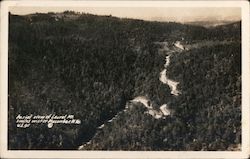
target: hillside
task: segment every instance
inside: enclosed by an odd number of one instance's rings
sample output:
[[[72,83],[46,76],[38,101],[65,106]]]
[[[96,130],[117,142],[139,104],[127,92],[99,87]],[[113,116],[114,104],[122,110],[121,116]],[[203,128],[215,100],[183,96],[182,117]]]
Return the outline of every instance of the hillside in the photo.
[[[10,15],[9,38],[9,149],[76,149],[99,150],[230,150],[238,146],[241,142],[241,62],[240,21],[235,28],[229,25],[209,29],[202,27],[169,22],[150,22],[132,19],[122,19],[115,17],[66,12],[62,13],[36,14],[22,16]],[[48,128],[47,124],[33,125],[25,129],[16,127],[15,119],[18,114],[35,114],[39,115],[56,114],[60,115],[71,114],[82,121],[80,125],[71,125],[55,124],[52,128]]]

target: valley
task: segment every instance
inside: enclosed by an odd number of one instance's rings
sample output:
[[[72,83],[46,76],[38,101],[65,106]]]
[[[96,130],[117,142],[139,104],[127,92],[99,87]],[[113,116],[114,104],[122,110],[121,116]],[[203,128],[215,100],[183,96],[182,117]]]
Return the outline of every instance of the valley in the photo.
[[[9,57],[9,148],[15,150],[23,149],[90,150],[156,151],[230,150],[234,147],[240,147],[241,137],[241,22],[206,28],[205,27],[169,22],[152,22],[135,19],[126,19],[115,17],[66,12],[45,14],[39,13],[21,16],[10,14]],[[27,129],[17,128],[14,119],[18,114],[25,115],[42,115],[53,114],[59,116],[66,114],[73,114],[76,118],[81,120],[81,124],[68,126],[58,124],[49,129],[46,124],[42,125],[31,126]]]

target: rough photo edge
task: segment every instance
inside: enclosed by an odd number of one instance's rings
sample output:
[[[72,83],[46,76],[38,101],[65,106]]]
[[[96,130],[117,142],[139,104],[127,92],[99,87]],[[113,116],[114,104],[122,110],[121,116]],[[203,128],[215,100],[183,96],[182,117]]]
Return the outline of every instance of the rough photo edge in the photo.
[[[133,1],[135,2],[127,1],[51,1],[0,1],[1,11],[1,26],[0,63],[0,90],[1,98],[0,96],[1,124],[0,133],[1,137],[0,154],[0,158],[165,158],[166,155],[169,158],[249,158],[250,150],[250,136],[249,126],[250,117],[249,119],[250,107],[250,89],[249,85],[250,75],[249,35],[249,1],[220,1],[216,2],[210,1]],[[96,5],[101,6],[121,6],[126,5],[128,6],[132,4],[138,6],[142,5],[149,6],[155,4],[151,6],[161,5],[165,7],[172,6],[180,6],[188,7],[195,6],[197,7],[202,6],[206,7],[207,6],[213,7],[222,6],[233,7],[234,5],[241,7],[242,27],[241,33],[242,37],[241,39],[242,55],[242,150],[239,152],[222,152],[214,151],[208,152],[184,151],[162,152],[148,151],[144,152],[140,151],[131,151],[127,152],[121,151],[113,151],[109,152],[97,151],[45,151],[39,151],[35,150],[29,151],[24,150],[16,151],[7,149],[7,129],[8,118],[7,115],[8,111],[7,107],[8,97],[8,11],[10,6],[41,6],[45,7],[52,6],[77,6],[77,4],[80,6]]]

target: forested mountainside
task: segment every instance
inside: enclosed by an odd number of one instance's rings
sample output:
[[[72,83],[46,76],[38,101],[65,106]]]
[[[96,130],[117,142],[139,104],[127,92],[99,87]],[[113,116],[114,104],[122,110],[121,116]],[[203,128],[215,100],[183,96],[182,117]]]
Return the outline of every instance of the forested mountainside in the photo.
[[[9,149],[70,149],[93,150],[232,150],[239,149],[241,140],[241,23],[239,22],[229,25],[207,28],[170,22],[151,22],[140,20],[76,13],[67,11],[63,13],[36,14],[21,16],[10,14],[9,33],[9,123],[8,127]],[[82,121],[80,125],[74,125],[54,124],[53,128],[48,128],[47,124],[34,124],[27,128],[17,128],[15,119],[18,114],[26,115],[31,114],[39,115],[54,114],[62,115],[71,114]]]

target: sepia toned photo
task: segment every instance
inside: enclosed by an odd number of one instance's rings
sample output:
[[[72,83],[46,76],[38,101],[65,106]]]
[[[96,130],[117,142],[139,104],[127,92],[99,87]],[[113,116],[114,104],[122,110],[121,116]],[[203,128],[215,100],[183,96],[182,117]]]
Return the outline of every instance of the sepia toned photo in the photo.
[[[248,135],[242,137],[244,131],[248,132],[249,120],[243,129],[243,122],[249,118],[249,110],[248,96],[242,94],[249,87],[243,74],[248,72],[249,63],[245,63],[250,52],[242,45],[246,43],[243,32],[244,25],[243,20],[244,11],[242,5],[216,6],[198,5],[180,6],[155,3],[159,5],[145,5],[150,2],[138,2],[130,7],[128,3],[116,2],[113,7],[111,2],[96,3],[82,1],[77,5],[50,5],[37,2],[33,5],[9,5],[4,15],[8,17],[6,51],[7,70],[6,103],[6,151],[20,152],[30,150],[42,151],[51,150],[60,152],[65,150],[82,153],[87,152],[105,152],[124,153],[129,159],[130,153],[139,152],[187,152],[245,152],[249,150],[246,144],[249,140]]]

